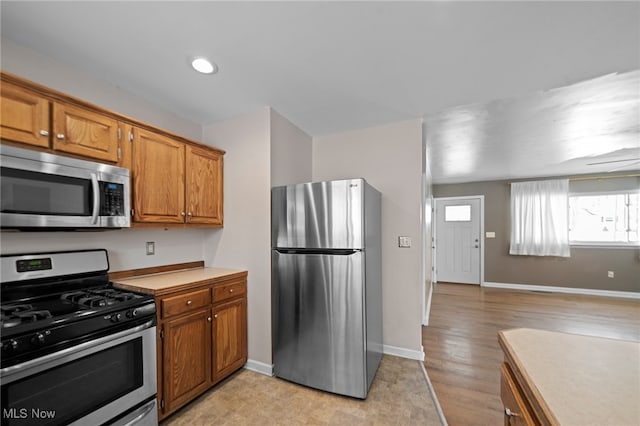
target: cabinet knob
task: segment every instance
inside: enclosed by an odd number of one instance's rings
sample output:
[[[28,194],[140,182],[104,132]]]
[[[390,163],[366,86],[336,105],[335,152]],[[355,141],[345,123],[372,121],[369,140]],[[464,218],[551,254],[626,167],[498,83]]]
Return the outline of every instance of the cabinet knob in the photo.
[[[192,301],[190,300],[189,300],[186,302],[187,306],[191,306],[192,305]]]
[[[65,135],[61,133],[59,133],[56,135],[57,139],[62,140],[66,139],[65,138]]]
[[[229,292],[232,293],[233,293],[233,289],[230,289]]]
[[[214,318],[216,318],[217,320],[218,316],[217,313],[216,315],[215,313]]]
[[[185,216],[185,212],[183,212],[185,211],[181,212],[181,216],[184,217]]]
[[[208,322],[211,322],[212,320],[211,316],[210,318],[209,316],[207,319]]]
[[[46,130],[40,130],[39,134],[42,136],[48,136],[49,134],[50,133]]]
[[[508,408],[505,408],[505,415],[508,417],[518,417],[521,415],[512,411]]]

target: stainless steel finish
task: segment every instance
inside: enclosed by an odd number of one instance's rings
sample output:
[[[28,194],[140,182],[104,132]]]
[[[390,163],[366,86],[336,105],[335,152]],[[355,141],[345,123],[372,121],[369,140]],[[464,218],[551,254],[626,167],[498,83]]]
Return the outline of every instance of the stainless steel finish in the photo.
[[[272,243],[275,247],[337,248],[363,248],[364,244],[362,222],[363,224],[363,204],[364,179],[358,179],[310,183],[272,188]]]
[[[105,271],[109,270],[108,256],[106,250],[101,249],[97,250],[66,252],[20,255],[9,255],[0,257],[0,283],[6,283],[16,281],[30,280],[37,278],[49,278],[88,272]],[[17,260],[30,260],[43,258],[44,257],[51,258],[52,269],[48,270],[17,272],[16,267]]]
[[[154,322],[151,322],[131,330],[128,330],[77,346],[37,359],[3,369],[0,372],[3,384],[7,384],[20,379],[83,357],[141,337],[143,344],[143,386],[136,389],[98,409],[70,424],[76,426],[92,424],[102,424],[117,416],[131,408],[139,401],[143,401],[156,394],[157,388],[156,373],[156,326],[148,326]]]
[[[158,422],[157,411],[157,401],[154,397],[154,399],[135,410],[129,413],[124,417],[114,422],[109,424],[109,426],[157,426]]]
[[[60,133],[59,133],[56,135],[57,139],[62,140],[66,139],[65,138],[65,135]]]
[[[14,381],[45,370],[53,367],[103,350],[116,345],[111,343],[118,341],[118,344],[126,341],[131,340],[131,336],[138,337],[145,330],[152,328],[154,329],[153,335],[155,336],[155,328],[153,325],[153,319],[136,327],[70,347],[57,352],[45,355],[41,357],[8,367],[0,369],[0,373],[3,383],[10,383]]]
[[[97,180],[122,184],[124,189],[124,212],[130,211],[130,181],[128,169],[104,164],[71,158],[4,145],[0,145],[0,161],[3,167],[18,169],[47,174],[91,180],[94,173]],[[122,216],[98,216],[96,221],[93,216],[71,216],[1,213],[0,215],[2,227],[60,227],[71,228],[94,227],[130,227],[130,217],[126,214]],[[92,200],[95,206],[95,200]]]
[[[100,200],[99,185],[97,176],[95,173],[91,173],[91,180],[93,191],[93,200],[92,213],[91,224],[94,225],[97,223],[100,205]]]
[[[112,423],[109,423],[109,426],[157,426],[158,422],[158,401],[154,398],[141,407],[129,413],[125,416]]]
[[[277,377],[332,392],[362,398],[366,397],[365,326],[364,286],[356,284],[363,281],[364,256],[362,252],[339,256],[324,254],[287,254],[273,250],[272,255],[273,281],[279,284],[275,303],[276,313],[274,326],[277,331],[274,355],[274,373]]]
[[[319,389],[365,399],[382,355],[381,250],[380,233],[380,194],[362,179],[294,185],[272,189],[272,292],[274,372],[278,377]]]
[[[45,130],[40,130],[39,134],[42,136],[48,136],[49,134],[49,132]]]

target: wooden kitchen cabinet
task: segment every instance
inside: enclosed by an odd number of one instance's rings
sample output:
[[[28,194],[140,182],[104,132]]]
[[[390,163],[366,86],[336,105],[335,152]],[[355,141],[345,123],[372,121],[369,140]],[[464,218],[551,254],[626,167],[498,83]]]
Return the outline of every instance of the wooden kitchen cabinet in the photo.
[[[162,327],[163,365],[163,396],[161,400],[162,408],[167,412],[172,412],[188,402],[210,387],[212,382],[210,374],[211,358],[211,314],[210,309],[202,309],[165,321]]]
[[[234,371],[242,367],[247,362],[247,339],[246,332],[247,328],[246,321],[247,315],[246,296],[238,295],[236,299],[230,302],[215,305],[213,309],[213,361],[212,378],[214,382],[218,382]]]
[[[118,121],[107,115],[87,109],[64,103],[54,102],[53,107],[53,150],[80,155],[88,158],[115,163],[118,161]]]
[[[133,220],[137,222],[178,223],[184,223],[185,218],[184,203],[184,172],[185,144],[165,136],[142,129],[136,127],[133,134],[133,161],[132,176],[133,182],[132,189]]]
[[[1,107],[0,120],[0,136],[3,140],[12,141],[45,148],[50,147],[50,101],[37,93],[8,82],[2,82],[0,89],[0,103]]]
[[[219,227],[223,225],[223,160],[221,152],[212,148],[197,147],[142,129],[134,129],[133,144],[133,194],[134,221],[144,223],[179,224]]]
[[[154,295],[156,303],[158,326],[158,350],[157,355],[159,420],[165,418],[190,401],[243,366],[247,360],[247,271],[212,268],[196,268],[182,271],[171,272],[128,279],[119,278],[140,275],[140,270],[129,276],[126,271],[112,279],[115,286]]]
[[[185,192],[187,223],[223,226],[223,157],[219,152],[199,147],[186,146],[186,173]]]

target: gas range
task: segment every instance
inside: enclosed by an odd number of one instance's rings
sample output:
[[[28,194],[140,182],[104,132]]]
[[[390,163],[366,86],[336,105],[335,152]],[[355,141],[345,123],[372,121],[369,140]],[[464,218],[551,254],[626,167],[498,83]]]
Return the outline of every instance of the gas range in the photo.
[[[155,319],[155,305],[153,296],[135,293],[113,287],[108,278],[108,260],[105,249],[91,251],[2,256],[2,270],[0,314],[0,369],[54,352]]]

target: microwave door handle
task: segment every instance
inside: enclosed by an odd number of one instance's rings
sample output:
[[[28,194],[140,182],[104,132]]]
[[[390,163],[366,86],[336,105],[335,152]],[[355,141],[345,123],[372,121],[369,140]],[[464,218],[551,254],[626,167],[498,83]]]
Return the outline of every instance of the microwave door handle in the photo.
[[[93,192],[93,209],[92,213],[91,224],[94,225],[97,223],[99,210],[100,206],[100,191],[99,187],[98,178],[95,173],[91,173],[91,180]]]

